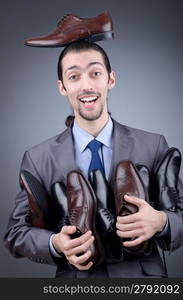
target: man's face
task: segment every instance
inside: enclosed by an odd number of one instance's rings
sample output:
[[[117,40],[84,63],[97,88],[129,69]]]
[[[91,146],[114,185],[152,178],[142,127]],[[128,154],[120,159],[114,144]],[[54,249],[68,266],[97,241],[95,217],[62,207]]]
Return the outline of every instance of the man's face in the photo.
[[[63,77],[63,82],[58,81],[59,90],[63,96],[67,96],[73,109],[76,119],[95,120],[104,117],[108,114],[107,103],[107,98],[108,90],[112,88],[115,84],[115,76],[113,71],[109,75],[105,66],[102,56],[98,51],[92,50],[86,50],[88,51],[76,52],[71,52],[66,55],[62,61]]]

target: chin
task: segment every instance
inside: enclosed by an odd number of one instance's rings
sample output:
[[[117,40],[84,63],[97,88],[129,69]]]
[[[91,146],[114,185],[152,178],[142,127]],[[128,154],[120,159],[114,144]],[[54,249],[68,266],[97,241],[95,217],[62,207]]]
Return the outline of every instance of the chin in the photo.
[[[80,117],[81,117],[86,120],[89,121],[95,121],[99,119],[99,117],[100,119],[103,113],[103,110],[100,110],[100,111],[92,113],[91,111],[88,113],[81,111],[79,111],[79,113]]]
[[[97,115],[81,115],[82,118],[88,121],[94,121],[98,120],[101,116],[101,114]]]

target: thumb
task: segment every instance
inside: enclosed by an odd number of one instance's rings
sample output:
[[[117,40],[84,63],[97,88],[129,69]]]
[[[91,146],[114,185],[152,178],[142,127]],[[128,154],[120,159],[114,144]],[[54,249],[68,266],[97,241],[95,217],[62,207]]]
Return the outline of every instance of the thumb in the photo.
[[[134,196],[130,196],[126,194],[124,197],[125,201],[127,201],[129,203],[136,205],[138,207],[142,206],[144,204],[144,200],[136,197]]]
[[[61,229],[62,233],[71,235],[72,234],[76,231],[76,226],[63,226],[62,231]]]

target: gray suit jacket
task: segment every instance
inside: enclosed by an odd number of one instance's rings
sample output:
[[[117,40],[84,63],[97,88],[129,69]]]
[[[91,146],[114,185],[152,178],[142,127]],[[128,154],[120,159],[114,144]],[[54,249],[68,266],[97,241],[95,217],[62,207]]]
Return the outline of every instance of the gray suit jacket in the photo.
[[[30,227],[25,218],[28,207],[28,200],[25,192],[21,191],[17,196],[15,202],[15,207],[11,215],[6,233],[4,239],[5,245],[14,257],[26,257],[33,261],[37,262],[57,265],[57,272],[56,276],[68,278],[79,277],[144,277],[148,276],[155,277],[163,277],[167,275],[158,250],[157,244],[165,250],[173,251],[182,245],[183,241],[183,214],[182,210],[178,209],[174,212],[166,211],[169,222],[169,234],[154,238],[152,255],[138,257],[128,258],[121,262],[115,263],[104,263],[100,266],[88,271],[79,271],[72,269],[68,266],[63,265],[61,259],[55,259],[51,254],[49,248],[49,240],[53,232],[47,230]],[[64,132],[26,151],[22,162],[21,169],[31,172],[46,188],[49,194],[51,191],[51,187],[54,182],[59,181],[66,182],[67,173],[72,170],[79,169],[74,160],[74,151],[71,128],[67,128]],[[147,132],[122,125],[114,121],[114,136],[113,153],[110,176],[110,183],[113,187],[115,169],[119,161],[126,160],[131,160],[133,163],[146,165],[152,174],[158,163],[168,148],[165,138],[161,135]]]

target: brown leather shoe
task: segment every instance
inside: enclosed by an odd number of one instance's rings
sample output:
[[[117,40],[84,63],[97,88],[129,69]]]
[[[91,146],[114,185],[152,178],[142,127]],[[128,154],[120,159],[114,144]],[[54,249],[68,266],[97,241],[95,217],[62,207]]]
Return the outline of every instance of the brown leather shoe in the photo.
[[[111,17],[108,11],[106,11],[101,14],[95,17],[91,18],[81,18],[72,14],[68,14],[63,17],[59,22],[54,32],[49,34],[45,36],[37,37],[28,39],[24,41],[24,44],[28,46],[41,47],[62,47],[74,41],[82,39],[87,39],[92,42],[114,37],[113,36],[113,26]]]
[[[75,225],[77,228],[77,236],[83,234],[89,230],[91,230],[93,235],[94,235],[95,239],[93,243],[89,249],[92,253],[90,259],[84,264],[86,264],[91,260],[95,265],[101,263],[103,259],[102,245],[99,238],[97,233],[95,224],[97,209],[97,204],[95,195],[91,186],[88,180],[78,171],[73,170],[69,173],[67,177],[67,193],[69,216],[69,220],[71,225]]]
[[[138,212],[138,207],[130,203],[127,203],[124,199],[125,194],[146,200],[148,203],[149,201],[148,194],[146,189],[140,176],[134,164],[130,161],[121,161],[117,166],[116,170],[115,179],[115,186],[114,190],[115,198],[116,216],[126,216]],[[126,252],[137,255],[145,253],[145,254],[149,254],[150,248],[149,241],[145,241],[138,246],[132,247],[123,247]],[[132,240],[127,238],[122,238],[121,240],[122,242]]]

